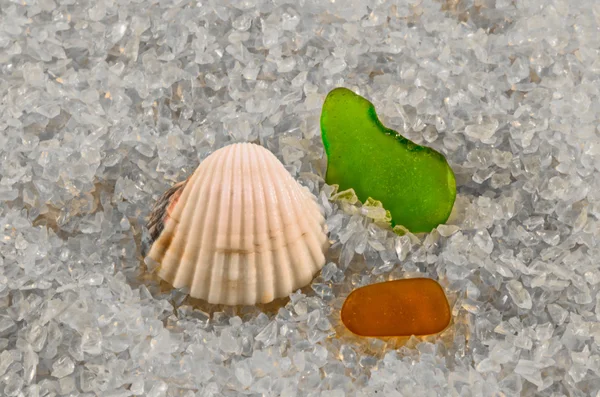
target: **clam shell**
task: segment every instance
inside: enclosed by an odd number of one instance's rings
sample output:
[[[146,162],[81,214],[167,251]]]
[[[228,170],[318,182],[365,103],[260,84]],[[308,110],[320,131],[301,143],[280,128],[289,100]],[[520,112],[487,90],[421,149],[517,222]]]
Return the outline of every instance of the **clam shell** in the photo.
[[[148,256],[160,264],[157,275],[177,288],[188,288],[192,297],[206,300],[210,303],[231,305],[265,303],[284,296],[308,284],[325,263],[324,251],[328,246],[324,219],[313,195],[296,181],[270,151],[256,144],[242,143],[228,146],[216,151],[205,159],[188,180],[180,185],[182,191],[173,190],[165,193],[163,203],[158,206],[165,210],[164,223],[153,229],[159,237],[153,243]]]

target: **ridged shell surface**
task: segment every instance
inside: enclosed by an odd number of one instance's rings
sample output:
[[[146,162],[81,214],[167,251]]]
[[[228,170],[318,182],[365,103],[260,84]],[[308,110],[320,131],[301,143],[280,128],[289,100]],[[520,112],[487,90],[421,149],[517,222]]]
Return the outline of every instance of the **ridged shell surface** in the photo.
[[[160,264],[157,275],[177,288],[188,288],[192,297],[206,300],[210,303],[231,305],[265,303],[284,296],[308,284],[325,263],[324,251],[329,244],[324,229],[324,219],[313,195],[296,181],[270,151],[256,144],[243,143],[228,146],[216,151],[205,159],[186,183],[181,194],[165,220],[164,228],[152,246],[148,256]]]

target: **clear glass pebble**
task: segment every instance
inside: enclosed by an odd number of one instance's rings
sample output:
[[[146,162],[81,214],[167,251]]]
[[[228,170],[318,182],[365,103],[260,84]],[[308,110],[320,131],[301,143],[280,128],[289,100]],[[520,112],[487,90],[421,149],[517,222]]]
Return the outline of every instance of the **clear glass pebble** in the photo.
[[[62,378],[74,372],[75,365],[72,359],[68,356],[63,355],[58,358],[52,365],[52,376],[58,378]]]

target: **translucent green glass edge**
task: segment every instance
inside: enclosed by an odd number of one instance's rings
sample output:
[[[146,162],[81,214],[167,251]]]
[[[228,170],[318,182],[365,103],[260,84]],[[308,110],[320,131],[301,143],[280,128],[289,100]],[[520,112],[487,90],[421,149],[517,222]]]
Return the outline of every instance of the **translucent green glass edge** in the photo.
[[[452,212],[456,199],[456,180],[455,175],[446,158],[443,154],[432,148],[425,146],[419,145],[405,137],[398,132],[383,125],[378,116],[375,108],[372,102],[348,89],[340,87],[330,91],[323,104],[320,120],[321,136],[326,154],[328,158],[325,180],[328,180],[327,174],[329,170],[330,144],[327,138],[327,133],[324,121],[326,114],[326,106],[331,99],[332,94],[334,94],[338,91],[345,91],[355,97],[358,97],[368,103],[368,107],[367,112],[369,117],[383,134],[393,137],[400,143],[406,145],[408,151],[414,152],[425,151],[433,154],[445,163],[448,170],[448,184],[451,201],[443,221],[433,226],[427,230],[422,230],[418,228],[410,231],[416,233],[425,232],[429,232],[439,225],[445,223],[449,218]],[[390,223],[392,227],[400,225],[392,218]],[[375,198],[369,197],[376,200]]]

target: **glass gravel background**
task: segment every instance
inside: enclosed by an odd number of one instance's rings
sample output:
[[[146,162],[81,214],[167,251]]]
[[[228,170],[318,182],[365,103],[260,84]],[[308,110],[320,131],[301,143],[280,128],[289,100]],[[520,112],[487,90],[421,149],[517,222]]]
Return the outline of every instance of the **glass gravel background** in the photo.
[[[597,396],[600,389],[600,246],[600,34],[600,6],[596,1],[534,0],[266,1],[0,0],[0,395],[35,397],[68,396],[103,397],[298,396]],[[217,148],[238,141],[257,141],[275,153],[294,177],[318,195],[334,242],[324,269],[311,286],[272,306],[239,308],[207,307],[163,287],[141,270],[148,237],[143,224],[153,203],[168,187],[190,175],[201,160]],[[372,100],[384,124],[445,154],[457,175],[458,195],[452,221],[427,235],[400,237],[376,223],[382,212],[337,195],[321,180],[325,169],[319,126],[320,108],[327,91],[343,85]],[[353,288],[383,280],[421,276],[439,279],[450,299],[454,318],[452,326],[437,338],[409,339],[403,347],[390,340],[363,340],[350,336],[339,323],[340,304]]]

